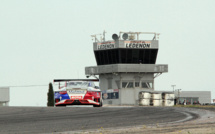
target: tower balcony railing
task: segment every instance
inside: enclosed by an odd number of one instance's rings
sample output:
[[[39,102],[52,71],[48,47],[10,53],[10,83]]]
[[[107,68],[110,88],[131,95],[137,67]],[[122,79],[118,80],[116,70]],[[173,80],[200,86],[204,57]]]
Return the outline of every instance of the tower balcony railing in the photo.
[[[148,73],[164,73],[168,72],[168,65],[164,64],[113,64],[109,65],[103,65],[95,66],[85,67],[85,74],[88,75],[97,75],[107,73],[118,73],[122,72],[127,73],[127,72],[132,73],[139,73],[143,72]]]

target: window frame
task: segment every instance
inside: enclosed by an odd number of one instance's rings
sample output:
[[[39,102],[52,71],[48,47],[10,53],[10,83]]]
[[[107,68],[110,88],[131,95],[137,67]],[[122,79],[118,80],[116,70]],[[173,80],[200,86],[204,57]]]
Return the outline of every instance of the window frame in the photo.
[[[122,84],[122,88],[127,88],[128,89],[134,88],[136,86],[134,85],[134,81],[132,80],[132,81],[130,81],[128,80],[128,81],[122,81],[121,85]],[[123,87],[123,83],[126,83],[125,87]],[[130,87],[129,85],[132,83],[132,87]],[[128,87],[129,86],[129,87]]]
[[[153,81],[141,81],[141,85],[140,83],[141,88],[148,89],[153,89]],[[142,86],[142,83],[145,83],[147,87],[147,88]],[[151,84],[150,85],[150,83],[151,83]]]

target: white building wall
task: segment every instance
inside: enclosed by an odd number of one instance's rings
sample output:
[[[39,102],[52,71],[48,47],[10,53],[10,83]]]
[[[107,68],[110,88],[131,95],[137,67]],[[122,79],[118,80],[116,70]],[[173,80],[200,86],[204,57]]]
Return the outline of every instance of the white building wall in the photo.
[[[9,104],[10,97],[9,94],[9,87],[0,87],[0,106],[8,106]]]
[[[0,102],[4,102],[9,101],[9,87],[0,87]]]
[[[176,90],[175,94],[178,98],[178,94],[180,97],[198,97],[199,98],[199,102],[202,104],[203,103],[211,103],[211,91],[183,91],[179,92],[179,95],[177,91]]]

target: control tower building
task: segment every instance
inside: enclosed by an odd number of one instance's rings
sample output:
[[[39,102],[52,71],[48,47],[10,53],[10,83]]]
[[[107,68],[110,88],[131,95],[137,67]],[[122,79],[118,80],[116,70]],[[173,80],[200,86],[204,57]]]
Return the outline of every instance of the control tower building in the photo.
[[[154,79],[161,74],[168,72],[168,64],[156,64],[156,62],[159,46],[159,42],[157,39],[159,35],[158,33],[150,32],[120,32],[119,35],[115,34],[112,35],[113,40],[105,41],[104,37],[100,42],[96,37],[96,35],[91,36],[95,38],[95,42],[93,44],[93,48],[97,65],[95,66],[85,67],[85,73],[87,77],[99,75],[100,87],[103,93],[103,104],[116,105],[138,105],[139,102],[138,95],[140,91],[154,92]],[[143,40],[139,39],[141,34],[153,34],[153,40]]]

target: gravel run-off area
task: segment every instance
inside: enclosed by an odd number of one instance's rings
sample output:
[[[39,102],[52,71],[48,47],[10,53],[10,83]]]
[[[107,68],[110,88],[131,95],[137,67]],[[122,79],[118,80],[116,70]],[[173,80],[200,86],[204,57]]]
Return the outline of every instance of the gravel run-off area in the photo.
[[[64,134],[80,133],[85,134],[126,134],[124,133],[131,134],[158,134],[156,133],[165,134],[215,134],[215,107],[195,107],[191,108],[183,107],[176,107],[177,110],[182,111],[189,112],[195,116],[197,116],[196,119],[193,119],[189,121],[181,122],[161,123],[149,125],[140,125],[128,127],[111,128],[105,129],[106,128],[102,128],[95,130],[82,131],[68,132],[64,132],[60,134]]]

